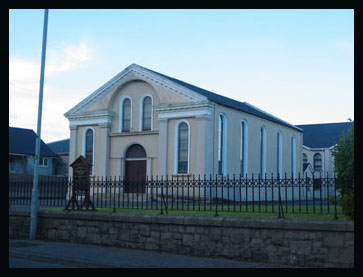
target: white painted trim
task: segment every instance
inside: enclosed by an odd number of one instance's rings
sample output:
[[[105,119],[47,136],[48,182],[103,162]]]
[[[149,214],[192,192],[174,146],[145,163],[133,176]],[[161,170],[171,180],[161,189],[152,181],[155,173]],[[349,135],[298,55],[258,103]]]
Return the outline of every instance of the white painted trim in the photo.
[[[71,116],[68,118],[70,123],[69,125],[70,129],[75,128],[79,126],[96,125],[111,125],[114,114],[113,112],[102,110],[104,111],[98,111],[91,113],[87,113],[76,115]]]
[[[292,177],[295,178],[296,178],[296,140],[295,136],[292,136],[291,139],[291,159],[292,173]]]
[[[153,129],[153,124],[154,118],[153,114],[154,110],[153,105],[154,105],[153,96],[150,94],[146,94],[140,99],[139,106],[139,131],[142,132],[143,130],[143,102],[146,97],[150,97],[151,99],[151,132]]]
[[[92,170],[91,175],[94,175],[95,165],[94,161],[95,159],[95,131],[93,127],[88,127],[83,130],[82,145],[82,153],[83,157],[87,156],[85,155],[86,133],[89,129],[93,131],[93,146],[92,165]]]
[[[267,150],[267,144],[266,146],[267,138],[266,130],[265,126],[261,126],[260,132],[261,142],[261,146],[259,146],[263,149],[260,149],[260,168],[261,178],[264,178],[266,173],[266,164],[267,156],[266,158]]]
[[[190,134],[191,130],[190,129],[190,125],[188,121],[186,120],[181,120],[176,123],[174,133],[174,174],[179,174],[178,171],[178,133],[179,125],[184,122],[185,123],[187,124],[188,128],[188,162],[187,173],[179,173],[182,174],[189,174],[190,172],[190,152],[191,148],[190,141]]]
[[[325,151],[327,149],[331,149],[329,148],[311,148],[307,146],[303,145],[302,147],[307,150],[314,151]]]
[[[283,138],[281,130],[280,129],[277,133],[277,143],[278,149],[277,156],[278,154],[277,165],[277,172],[281,178],[283,175],[282,171],[283,159]]]
[[[189,117],[204,116],[209,116],[211,115],[211,111],[208,109],[203,109],[199,110],[200,109],[196,110],[179,111],[173,112],[159,112],[158,115],[158,119],[164,119],[183,118]]]
[[[122,128],[123,114],[123,102],[127,99],[131,100],[130,101],[130,132],[132,131],[132,127],[133,109],[132,98],[130,96],[126,95],[120,99],[119,114],[119,132],[121,133],[123,132]]]

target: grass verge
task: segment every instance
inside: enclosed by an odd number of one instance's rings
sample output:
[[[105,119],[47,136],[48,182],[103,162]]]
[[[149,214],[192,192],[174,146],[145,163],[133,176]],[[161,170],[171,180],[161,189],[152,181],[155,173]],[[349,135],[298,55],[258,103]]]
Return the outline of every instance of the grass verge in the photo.
[[[234,209],[234,207],[229,207],[229,210],[225,207],[218,206],[217,215],[224,217],[235,217],[258,218],[279,218],[278,206],[274,206],[274,212],[272,212],[272,206],[262,207],[247,207],[247,209]],[[284,212],[283,217],[287,219],[301,219],[324,220],[329,220],[334,219],[334,208],[332,208],[328,211],[326,207],[319,208],[315,207],[315,213],[313,207],[304,207],[304,209],[295,209],[283,207]],[[215,205],[211,210],[211,206],[205,207],[203,206],[198,209],[198,207],[193,210],[192,207],[188,210],[184,210],[168,209],[167,212],[164,208],[162,211],[164,215],[197,216],[216,216]],[[97,212],[106,213],[115,213],[142,214],[149,214],[160,215],[161,211],[160,206],[157,210],[155,207],[153,209],[139,208],[116,208],[115,210],[112,208],[97,208]],[[337,207],[338,220],[350,220],[341,211],[341,207]],[[50,208],[40,208],[40,210],[65,210],[61,207],[52,207]]]

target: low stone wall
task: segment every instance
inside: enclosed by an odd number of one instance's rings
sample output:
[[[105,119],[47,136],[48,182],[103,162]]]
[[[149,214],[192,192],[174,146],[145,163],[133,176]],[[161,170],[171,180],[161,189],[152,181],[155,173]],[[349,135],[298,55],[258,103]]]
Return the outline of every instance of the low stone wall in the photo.
[[[107,214],[92,212],[40,211],[38,217],[38,226],[37,239],[106,245],[110,246],[162,251],[183,254],[212,257],[222,257],[248,261],[272,263],[306,267],[354,267],[354,223],[329,220],[324,221],[310,220],[264,219],[213,217],[150,215]],[[29,229],[30,215],[29,211],[19,210],[9,210],[9,238],[29,238]]]

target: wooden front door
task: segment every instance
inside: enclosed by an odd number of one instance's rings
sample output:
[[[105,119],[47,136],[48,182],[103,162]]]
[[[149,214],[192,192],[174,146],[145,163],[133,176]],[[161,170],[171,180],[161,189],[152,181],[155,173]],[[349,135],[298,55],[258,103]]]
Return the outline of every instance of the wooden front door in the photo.
[[[146,160],[139,160],[135,161],[126,161],[125,170],[125,192],[128,193],[144,193],[146,184],[145,182],[146,180]]]

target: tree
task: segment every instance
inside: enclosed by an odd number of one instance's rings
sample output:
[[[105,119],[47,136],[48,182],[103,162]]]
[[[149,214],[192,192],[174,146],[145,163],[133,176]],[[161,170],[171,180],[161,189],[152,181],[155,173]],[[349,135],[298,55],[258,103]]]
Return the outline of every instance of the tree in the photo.
[[[332,153],[335,159],[335,170],[337,174],[338,184],[338,191],[340,192],[338,200],[342,206],[344,212],[349,218],[354,219],[354,121],[351,126],[346,133],[342,134],[337,144]]]

